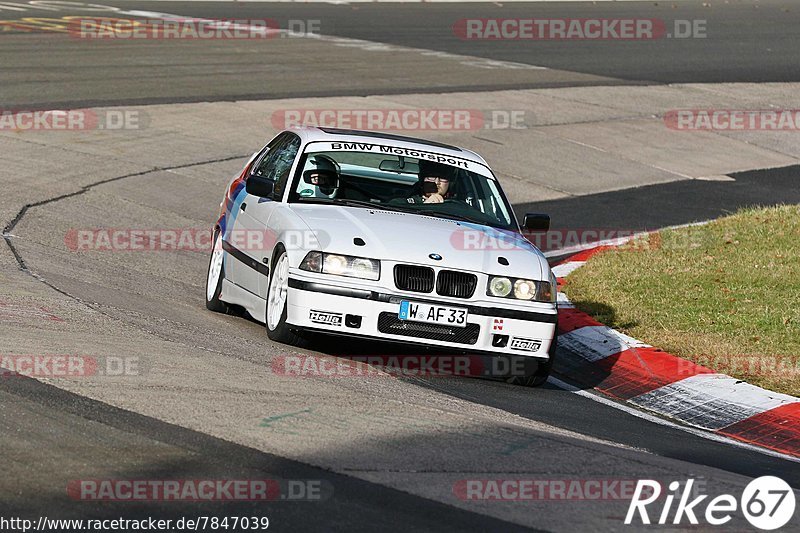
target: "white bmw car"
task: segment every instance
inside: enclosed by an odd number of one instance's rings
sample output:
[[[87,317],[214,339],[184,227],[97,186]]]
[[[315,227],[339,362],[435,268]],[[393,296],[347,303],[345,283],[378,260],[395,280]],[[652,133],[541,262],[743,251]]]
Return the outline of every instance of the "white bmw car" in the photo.
[[[206,307],[224,313],[231,305],[242,306],[255,320],[265,323],[269,339],[297,345],[308,332],[354,336],[379,341],[404,342],[495,357],[518,356],[528,363],[521,375],[509,376],[508,381],[537,386],[547,379],[555,352],[557,311],[556,281],[543,254],[525,238],[496,177],[479,154],[445,144],[382,133],[324,128],[304,128],[281,132],[249,160],[241,174],[229,182],[214,229],[214,245],[207,276]],[[548,215],[526,215],[522,228],[538,231],[549,229]]]

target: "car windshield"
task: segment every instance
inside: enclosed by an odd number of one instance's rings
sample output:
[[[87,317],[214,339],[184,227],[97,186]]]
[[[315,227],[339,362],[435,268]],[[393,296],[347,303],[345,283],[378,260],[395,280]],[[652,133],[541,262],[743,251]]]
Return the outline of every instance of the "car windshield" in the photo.
[[[488,169],[473,162],[416,151],[396,149],[394,153],[334,150],[306,152],[302,158],[292,186],[289,201],[301,203],[327,203],[366,208],[378,208],[417,213],[513,230],[517,229],[510,207],[496,180],[489,176]],[[413,153],[418,157],[402,155],[396,152]],[[323,143],[330,147],[339,143]]]

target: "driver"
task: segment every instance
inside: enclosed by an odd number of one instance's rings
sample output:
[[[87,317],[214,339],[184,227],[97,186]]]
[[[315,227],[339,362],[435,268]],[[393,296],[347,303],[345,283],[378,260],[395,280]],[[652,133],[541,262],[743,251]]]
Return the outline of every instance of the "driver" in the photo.
[[[334,194],[338,186],[340,172],[338,163],[328,156],[323,154],[316,154],[311,157],[309,161],[314,167],[304,173],[304,177],[307,183],[317,186],[320,192],[326,196],[330,196]]]
[[[419,160],[419,178],[418,187],[421,191],[421,194],[407,198],[407,203],[441,203],[450,197],[449,193],[451,184],[455,180],[457,169],[448,165],[424,160]]]

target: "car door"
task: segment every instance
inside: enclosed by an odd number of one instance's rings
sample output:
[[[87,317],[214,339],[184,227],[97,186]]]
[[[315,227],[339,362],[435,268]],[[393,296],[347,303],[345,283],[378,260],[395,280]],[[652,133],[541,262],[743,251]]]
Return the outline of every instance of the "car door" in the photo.
[[[301,143],[300,138],[294,133],[286,132],[274,140],[268,150],[254,165],[250,175],[256,175],[274,181],[273,194],[268,197],[260,197],[246,194],[234,223],[234,232],[241,246],[240,251],[244,254],[243,261],[238,265],[237,282],[247,290],[265,298],[268,285],[268,267],[277,234],[269,227],[269,220],[275,207],[281,200],[294,161],[298,154]]]

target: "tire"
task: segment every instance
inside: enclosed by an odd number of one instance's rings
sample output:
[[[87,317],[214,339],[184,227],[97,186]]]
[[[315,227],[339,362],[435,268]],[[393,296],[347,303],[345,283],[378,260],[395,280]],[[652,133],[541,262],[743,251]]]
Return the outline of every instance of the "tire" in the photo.
[[[273,253],[269,278],[270,282],[267,294],[265,318],[265,326],[270,340],[295,346],[303,346],[306,342],[304,338],[296,334],[287,323],[288,291],[288,256],[283,246],[279,244]]]
[[[205,296],[206,308],[212,311],[226,314],[230,312],[230,307],[224,302],[219,299],[221,292],[223,279],[225,278],[224,267],[224,253],[219,229],[215,229],[214,234],[212,251],[207,272],[207,278]]]
[[[531,387],[537,387],[543,385],[547,381],[553,366],[556,354],[558,337],[556,332],[548,352],[549,356],[548,361],[541,363],[534,361],[526,361],[526,370],[524,376],[511,376],[506,382],[516,385]]]

